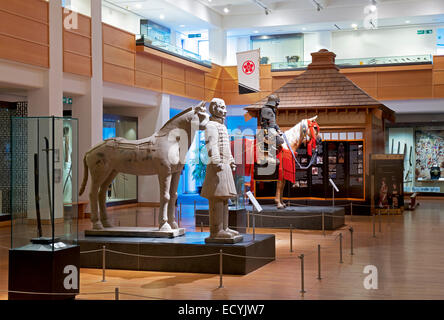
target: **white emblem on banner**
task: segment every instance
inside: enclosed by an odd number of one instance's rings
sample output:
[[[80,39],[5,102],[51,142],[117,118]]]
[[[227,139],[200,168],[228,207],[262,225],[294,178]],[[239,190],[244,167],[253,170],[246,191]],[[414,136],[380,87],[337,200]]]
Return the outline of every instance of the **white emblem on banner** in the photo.
[[[260,48],[255,50],[240,52],[237,53],[238,71],[239,94],[245,94],[259,92],[260,90]]]

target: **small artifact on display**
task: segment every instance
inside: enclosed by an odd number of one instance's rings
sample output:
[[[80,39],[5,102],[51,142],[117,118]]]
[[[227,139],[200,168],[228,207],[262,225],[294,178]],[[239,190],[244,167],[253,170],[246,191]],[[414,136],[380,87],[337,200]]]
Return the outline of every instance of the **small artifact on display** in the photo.
[[[214,98],[211,102],[209,108],[211,116],[205,130],[205,137],[209,159],[207,166],[205,179],[202,187],[201,196],[209,200],[210,236],[204,240],[207,243],[236,243],[242,241],[243,237],[237,231],[229,229],[228,224],[229,219],[228,200],[236,196],[236,189],[232,172],[236,167],[234,159],[231,153],[230,142],[227,129],[224,123],[227,111],[225,103],[222,99]]]
[[[171,119],[157,132],[150,137],[139,140],[127,140],[123,138],[114,138],[108,139],[97,145],[84,155],[84,176],[82,185],[80,189],[80,196],[85,190],[89,172],[92,180],[90,191],[91,221],[94,229],[88,231],[84,234],[99,235],[101,229],[107,236],[114,230],[116,237],[120,234],[128,234],[127,230],[112,225],[108,218],[106,207],[106,196],[109,186],[118,173],[130,174],[139,176],[144,175],[158,175],[160,190],[160,209],[158,221],[158,226],[151,230],[152,237],[175,237],[185,234],[185,229],[179,227],[175,217],[177,192],[180,176],[186,160],[186,155],[198,130],[204,130],[209,118],[205,108],[205,101],[201,101],[198,105],[188,108]],[[184,132],[188,135],[184,138]],[[148,229],[141,232],[146,233]],[[137,230],[132,230],[136,234]]]

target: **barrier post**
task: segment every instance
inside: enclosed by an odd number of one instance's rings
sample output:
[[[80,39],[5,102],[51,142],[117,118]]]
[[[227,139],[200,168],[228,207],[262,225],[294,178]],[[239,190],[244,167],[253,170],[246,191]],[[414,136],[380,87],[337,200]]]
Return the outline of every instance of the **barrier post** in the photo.
[[[194,215],[196,215],[196,200],[194,200]]]
[[[153,226],[156,226],[156,208],[154,208],[153,211]]]
[[[254,207],[252,212],[253,218],[253,241],[255,241],[255,214]]]
[[[322,212],[322,228],[323,234],[325,237],[325,219],[324,212]]]
[[[115,289],[115,300],[119,300],[119,289],[117,286]]]
[[[372,216],[373,224],[372,222],[373,226],[373,237],[376,238],[375,229],[375,215],[373,212]]]
[[[318,245],[318,278],[316,279],[320,280],[322,279],[321,276],[321,247],[319,243]]]
[[[379,232],[382,232],[381,225],[381,212],[379,209],[378,214],[379,228]]]
[[[219,255],[220,257],[219,261],[220,265],[220,281],[219,288],[223,288],[223,251],[221,248],[220,253]]]
[[[300,293],[304,294],[306,291],[304,289],[304,254],[302,254],[298,257],[301,261],[301,288]]]
[[[178,221],[179,219],[179,224],[180,224],[182,217],[182,203],[180,203],[179,206],[179,218]]]
[[[291,223],[290,226],[290,252],[293,252],[293,242],[292,231],[293,227]]]
[[[201,232],[203,232],[203,222],[201,220]]]
[[[342,252],[342,241],[343,237],[341,232],[339,235],[340,251],[340,263],[343,263]]]
[[[107,246],[103,245],[102,250],[102,282],[106,282],[105,276],[106,260],[106,247]]]
[[[353,234],[354,230],[353,227],[350,227],[349,229],[350,233],[351,241],[350,239],[351,243],[351,253],[349,254],[354,255],[353,250]]]
[[[247,211],[247,233],[251,232],[250,231],[250,213],[251,212]]]
[[[350,206],[350,216],[351,216],[350,220],[352,223],[353,215],[353,204],[351,201]]]

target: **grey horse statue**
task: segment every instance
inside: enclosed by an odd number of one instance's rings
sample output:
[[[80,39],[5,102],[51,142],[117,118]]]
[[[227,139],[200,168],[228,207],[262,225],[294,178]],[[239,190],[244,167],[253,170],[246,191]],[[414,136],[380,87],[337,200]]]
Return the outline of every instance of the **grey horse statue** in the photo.
[[[150,137],[139,140],[130,141],[122,138],[114,138],[108,139],[95,146],[85,154],[83,161],[84,165],[84,175],[79,194],[83,194],[88,181],[88,173],[92,174],[89,195],[91,210],[91,221],[95,230],[112,227],[106,211],[106,195],[108,187],[118,173],[138,175],[158,175],[160,194],[159,231],[168,231],[179,228],[175,218],[175,211],[179,179],[186,160],[186,156],[197,131],[204,130],[209,119],[205,106],[205,100],[196,105],[183,111],[168,121],[160,130]]]

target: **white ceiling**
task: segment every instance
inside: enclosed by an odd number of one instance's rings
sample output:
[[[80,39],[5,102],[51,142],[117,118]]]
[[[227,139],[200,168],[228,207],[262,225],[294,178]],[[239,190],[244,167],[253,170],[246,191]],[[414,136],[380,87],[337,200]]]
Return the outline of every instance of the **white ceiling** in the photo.
[[[309,32],[331,30],[337,30],[335,23],[343,30],[352,30],[351,24],[356,23],[359,28],[363,28],[364,14],[364,7],[370,4],[370,0],[258,0],[272,11],[267,16],[264,9],[251,0],[112,0],[105,0],[114,3],[150,20],[182,32],[213,28],[225,28],[230,36],[251,35],[255,33],[260,34],[273,34],[297,32]],[[387,27],[411,25],[444,25],[444,0],[377,0],[378,10],[378,27]],[[318,11],[315,2],[319,3],[324,8]],[[226,6],[231,10],[228,14],[223,11]]]

